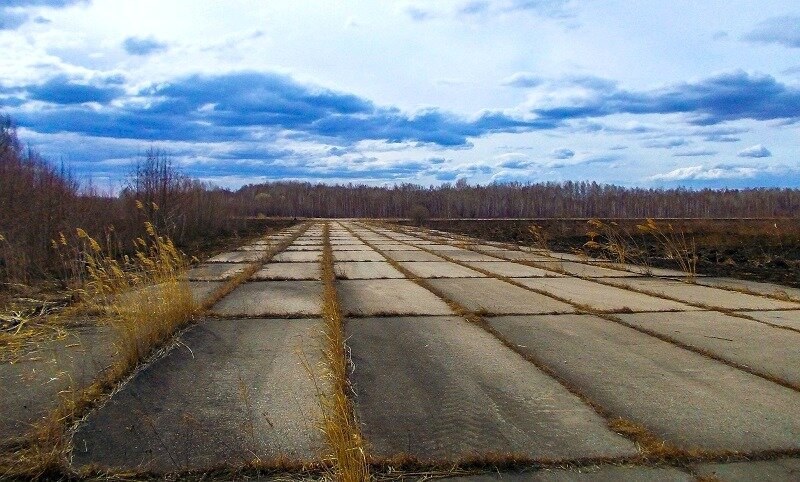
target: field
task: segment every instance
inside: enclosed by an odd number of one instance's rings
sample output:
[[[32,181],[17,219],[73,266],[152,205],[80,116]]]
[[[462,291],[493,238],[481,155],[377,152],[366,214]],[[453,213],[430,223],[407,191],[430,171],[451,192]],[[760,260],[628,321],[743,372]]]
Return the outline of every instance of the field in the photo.
[[[440,232],[373,221],[312,220],[274,231],[189,270],[190,289],[201,307],[192,321],[94,398],[54,421],[69,393],[81,393],[120,356],[107,327],[80,323],[27,349],[13,362],[0,364],[3,454],[0,477],[93,478],[279,479],[410,480],[447,477],[453,480],[750,480],[767,473],[775,480],[796,480],[800,471],[800,289],[700,275],[690,283],[675,269],[641,268],[568,253],[531,249]],[[57,437],[37,438],[31,429],[61,424]]]

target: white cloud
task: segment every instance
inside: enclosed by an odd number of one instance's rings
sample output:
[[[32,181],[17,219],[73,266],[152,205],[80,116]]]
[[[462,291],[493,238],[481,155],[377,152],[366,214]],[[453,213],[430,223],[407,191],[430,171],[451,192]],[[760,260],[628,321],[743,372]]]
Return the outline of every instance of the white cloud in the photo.
[[[772,17],[760,23],[754,30],[743,36],[743,39],[753,42],[779,44],[790,48],[800,48],[800,16],[785,15],[785,16]]]
[[[554,159],[569,159],[575,156],[575,152],[573,150],[566,148],[560,148],[550,151],[550,157]]]
[[[300,82],[353,95],[397,112],[420,112],[423,106],[437,107],[442,113],[477,122],[483,112],[498,112],[532,121],[546,108],[555,125],[536,132],[505,131],[476,137],[466,130],[467,143],[458,147],[425,145],[396,136],[340,145],[328,138],[297,137],[297,132],[265,133],[263,138],[229,139],[231,152],[244,151],[255,142],[278,151],[283,148],[321,158],[332,152],[346,160],[380,159],[385,165],[368,165],[425,182],[436,182],[435,176],[413,172],[414,166],[390,170],[409,159],[446,158],[454,167],[487,159],[498,170],[543,181],[549,173],[615,183],[640,184],[650,176],[693,176],[701,180],[748,174],[744,165],[732,170],[718,164],[735,158],[739,148],[747,158],[773,152],[800,159],[795,127],[757,120],[760,116],[718,117],[715,124],[704,124],[684,110],[685,102],[719,85],[714,72],[746,72],[750,76],[740,89],[760,104],[756,87],[768,94],[788,85],[780,95],[767,98],[765,108],[791,110],[797,96],[797,58],[766,54],[763,44],[710,40],[720,31],[730,32],[731,40],[754,26],[746,13],[752,2],[732,0],[724,10],[699,1],[685,7],[679,32],[669,20],[677,7],[667,2],[585,2],[552,0],[458,0],[375,2],[345,0],[324,8],[304,2],[247,0],[195,0],[190,11],[183,2],[105,0],[93,2],[71,2],[72,8],[54,9],[39,6],[24,10],[31,18],[14,30],[0,30],[4,53],[0,58],[0,104],[18,119],[51,108],[35,101],[14,110],[15,86],[43,84],[62,75],[73,83],[96,84],[114,74],[122,74],[126,106],[152,99],[129,97],[143,86],[170,82],[198,73],[279,72]],[[129,138],[119,145],[78,134],[74,142],[46,147],[49,158],[72,161],[84,155],[117,159],[135,155],[148,140]],[[120,45],[128,37],[155,40],[170,47],[154,55],[127,56]],[[210,143],[200,177],[212,176],[227,163]],[[762,18],[778,18],[795,6],[789,0],[777,0],[759,7]],[[751,108],[749,103],[726,103],[725,97],[707,96],[702,105],[738,110]],[[671,89],[685,96],[667,109],[650,107]],[[218,99],[208,99],[190,114],[203,119]],[[792,25],[781,24],[780,38],[792,43]],[[563,17],[573,15],[582,28],[564,29]],[[478,170],[470,178],[488,180],[494,175]],[[434,133],[439,127],[433,117],[423,130]],[[625,154],[619,163],[602,154]],[[500,152],[528,154],[495,159]],[[255,179],[258,174],[242,173],[236,179]],[[38,15],[45,15],[50,23],[34,23]],[[75,118],[74,125],[93,123],[85,118]],[[39,5],[66,0],[32,0]],[[770,148],[754,149],[768,139]],[[239,106],[246,98],[227,99]],[[715,15],[713,25],[707,22],[710,10]],[[34,137],[34,147],[47,136]],[[71,128],[70,120],[55,123]],[[184,149],[174,142],[167,148]],[[455,168],[438,176],[453,175]],[[750,177],[755,186],[762,178]],[[614,164],[626,167],[612,172]]]
[[[502,85],[520,88],[525,88],[536,87],[542,84],[544,81],[541,76],[528,72],[518,72],[502,80]]]
[[[658,174],[650,177],[650,180],[659,181],[707,180],[732,179],[750,178],[754,177],[760,170],[754,167],[734,166],[721,166],[707,167],[701,165],[681,168],[662,174]]]
[[[739,151],[737,155],[740,157],[757,158],[763,158],[772,156],[771,152],[761,144],[758,144]]]

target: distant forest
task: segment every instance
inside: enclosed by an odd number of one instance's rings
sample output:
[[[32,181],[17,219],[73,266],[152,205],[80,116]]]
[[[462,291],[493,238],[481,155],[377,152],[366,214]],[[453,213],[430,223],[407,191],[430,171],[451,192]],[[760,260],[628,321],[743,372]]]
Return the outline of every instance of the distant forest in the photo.
[[[800,190],[784,189],[707,190],[626,188],[589,182],[470,185],[463,181],[431,187],[408,184],[386,187],[280,182],[245,186],[238,190],[228,190],[185,177],[164,152],[152,149],[132,167],[122,191],[111,195],[83,186],[69,172],[50,163],[32,149],[23,146],[10,119],[0,117],[0,279],[23,279],[56,273],[60,263],[53,241],[63,236],[74,239],[78,227],[97,237],[111,240],[121,254],[129,252],[135,239],[143,235],[145,221],[152,223],[160,232],[173,238],[180,248],[200,244],[219,237],[247,234],[248,219],[269,217],[361,217],[426,219],[431,218],[549,218],[553,217],[604,218],[739,218],[800,216]]]
[[[454,185],[448,184],[432,187],[404,184],[393,187],[374,187],[359,185],[329,185],[289,182],[243,186],[236,194],[244,199],[240,204],[246,215],[322,217],[358,217],[409,218],[423,210],[432,218],[543,218],[562,217],[585,218],[685,218],[800,217],[800,189],[759,188],[740,190],[710,190],[627,188],[590,182],[576,182],[524,184],[510,183],[469,186],[460,180]]]

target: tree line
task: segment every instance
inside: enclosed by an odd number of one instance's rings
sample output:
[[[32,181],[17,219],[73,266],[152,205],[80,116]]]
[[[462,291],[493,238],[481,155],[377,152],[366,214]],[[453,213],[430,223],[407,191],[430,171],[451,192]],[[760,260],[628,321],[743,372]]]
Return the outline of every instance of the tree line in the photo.
[[[507,183],[471,186],[462,181],[455,184],[427,187],[411,184],[402,184],[392,187],[378,187],[362,185],[333,185],[287,182],[243,186],[237,194],[243,198],[244,215],[342,217],[410,218],[422,212],[434,218],[645,218],[760,218],[800,216],[800,189],[758,188],[738,190],[629,188],[592,182]]]
[[[0,117],[0,282],[25,282],[31,279],[58,275],[62,267],[63,247],[72,245],[77,239],[78,228],[109,245],[121,256],[133,251],[134,240],[145,236],[145,222],[151,223],[158,231],[172,238],[179,247],[185,248],[211,237],[231,235],[241,226],[236,194],[189,178],[181,174],[168,156],[156,149],[151,149],[133,168],[121,192],[114,194],[101,192],[89,186],[84,186],[64,167],[51,164],[34,150],[23,146],[9,117]]]
[[[701,190],[628,188],[591,182],[536,183],[532,184],[511,183],[470,186],[464,181],[428,187],[406,183],[388,187],[317,184],[302,182],[277,182],[247,185],[237,190],[224,189],[184,176],[164,151],[151,149],[132,168],[122,190],[117,193],[104,193],[80,183],[68,170],[50,163],[32,149],[23,146],[9,117],[0,117],[0,281],[46,276],[56,272],[60,261],[53,241],[74,238],[77,227],[115,247],[120,255],[130,252],[135,239],[144,235],[144,221],[152,223],[160,233],[170,236],[180,248],[206,243],[212,239],[239,234],[253,218],[274,217],[302,217],[443,218],[745,218],[797,217],[800,212],[800,189]]]

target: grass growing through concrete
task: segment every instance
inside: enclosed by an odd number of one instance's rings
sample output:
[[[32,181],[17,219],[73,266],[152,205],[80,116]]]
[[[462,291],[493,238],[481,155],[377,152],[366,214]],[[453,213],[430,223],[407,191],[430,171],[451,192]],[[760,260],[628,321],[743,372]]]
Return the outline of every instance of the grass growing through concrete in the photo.
[[[767,458],[774,457],[776,453],[739,454],[727,451],[711,451],[678,447],[660,438],[640,424],[612,413],[577,390],[546,364],[528,353],[522,351],[513,343],[492,327],[484,318],[482,313],[470,310],[437,289],[425,280],[416,276],[400,264],[394,261],[374,245],[369,245],[384,256],[394,267],[402,272],[414,282],[430,291],[444,301],[459,315],[482,328],[497,338],[507,347],[559,382],[568,390],[582,400],[605,419],[609,428],[635,442],[642,453],[637,463],[669,463],[685,466],[689,461],[706,460],[725,460],[733,457],[754,458]],[[588,313],[625,326],[674,344],[680,347],[697,353],[795,390],[797,389],[793,384],[777,378],[759,373],[698,348],[687,345],[673,339],[626,323],[617,317],[568,300],[547,292],[520,284],[510,278],[472,267],[483,274],[575,306],[579,312]],[[437,256],[456,264],[469,267],[466,263],[447,256],[445,252],[435,252]],[[777,455],[796,454],[796,450],[778,451]],[[383,225],[386,229],[397,230],[393,225]],[[424,251],[431,251],[421,246]],[[482,252],[471,247],[473,251]],[[364,226],[374,232],[369,226]]]
[[[307,231],[310,225],[308,222],[299,227],[292,235],[269,249],[264,254],[257,262],[252,263],[240,273],[228,280],[207,297],[200,305],[200,311],[206,311],[241,284],[248,280],[256,273],[261,270],[268,261],[277,254],[283,251],[298,238]]]
[[[734,361],[703,348],[679,340],[671,336],[630,323],[626,322],[611,312],[596,309],[590,306],[578,303],[544,290],[538,289],[522,284],[511,278],[494,273],[488,270],[472,266],[446,255],[446,252],[433,252],[424,247],[419,247],[424,251],[430,252],[450,262],[473,269],[489,276],[519,287],[557,300],[574,306],[579,312],[588,313],[672,344],[684,349],[698,354],[796,391],[800,391],[800,387],[795,383]],[[615,287],[659,298],[682,303],[686,305],[719,312],[731,316],[735,316],[778,328],[787,328],[756,320],[751,317],[717,307],[696,303],[689,302],[668,296],[664,294],[632,287],[622,282],[596,279],[577,275],[570,275],[576,278],[603,285]],[[503,260],[556,272],[561,272],[548,265],[553,263],[538,263],[531,261],[510,259],[474,248],[468,248],[473,251]],[[398,229],[390,225],[384,225],[388,229]]]
[[[84,231],[78,230],[79,245],[71,248],[71,262],[80,264],[85,268],[83,287],[79,290],[81,301],[72,309],[66,311],[60,316],[73,316],[80,311],[98,313],[102,321],[111,326],[117,353],[115,360],[91,385],[82,389],[62,392],[59,408],[33,427],[29,443],[11,455],[10,460],[0,461],[5,474],[14,476],[36,478],[53,474],[68,473],[66,458],[68,447],[66,429],[155,349],[172,336],[175,331],[191,321],[197,309],[185,274],[189,262],[168,237],[160,236],[151,223],[146,223],[147,239],[137,238],[135,255],[120,260],[115,257],[111,246],[102,246]]]
[[[333,255],[330,239],[330,225],[326,222],[323,229],[324,242],[322,260],[322,278],[324,283],[323,302],[323,317],[325,325],[325,337],[326,345],[323,351],[327,362],[326,374],[331,386],[327,393],[321,393],[322,417],[322,428],[326,437],[329,452],[325,457],[325,462],[329,463],[333,472],[331,476],[336,480],[348,482],[365,481],[370,478],[364,442],[352,403],[347,394],[351,391],[348,376],[348,369],[350,365],[346,349],[344,335],[344,322],[336,288]]]
[[[415,275],[399,263],[393,260],[377,247],[361,239],[386,258],[388,262],[403,273],[411,280],[420,286],[428,290],[448,304],[454,312],[468,321],[479,326],[495,337],[507,347],[557,381],[569,391],[580,399],[606,420],[609,428],[635,442],[642,452],[642,459],[649,461],[659,461],[678,456],[685,456],[686,452],[662,440],[653,434],[644,427],[634,422],[612,414],[607,410],[570,385],[551,368],[528,353],[522,351],[514,344],[487,323],[482,314],[469,309],[452,299],[425,280]],[[454,263],[463,264],[440,253],[435,253],[439,256]],[[495,460],[487,460],[488,465]]]
[[[149,237],[135,241],[137,249],[134,257],[117,259],[109,246],[104,247],[82,230],[77,233],[81,244],[70,249],[64,242],[60,248],[71,252],[70,261],[83,263],[86,267],[85,282],[80,291],[81,303],[62,313],[61,317],[74,316],[82,312],[95,312],[113,328],[118,353],[114,362],[88,387],[62,392],[58,408],[33,427],[26,441],[20,444],[10,453],[0,455],[0,477],[27,479],[52,478],[60,479],[73,475],[67,459],[70,448],[68,431],[84,414],[107,398],[116,387],[161,346],[165,345],[180,328],[192,322],[195,316],[256,272],[270,257],[290,243],[306,229],[307,224],[293,236],[266,253],[262,260],[227,282],[199,306],[193,298],[186,274],[189,262],[168,237],[161,236],[149,222],[145,227]]]
[[[656,222],[652,218],[648,218],[644,224],[637,225],[637,229],[643,233],[653,236],[664,251],[667,257],[677,261],[681,269],[685,274],[686,281],[691,282],[696,278],[697,270],[697,247],[693,238],[688,239],[684,231],[678,230],[670,223],[663,225]]]

